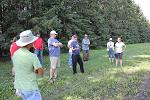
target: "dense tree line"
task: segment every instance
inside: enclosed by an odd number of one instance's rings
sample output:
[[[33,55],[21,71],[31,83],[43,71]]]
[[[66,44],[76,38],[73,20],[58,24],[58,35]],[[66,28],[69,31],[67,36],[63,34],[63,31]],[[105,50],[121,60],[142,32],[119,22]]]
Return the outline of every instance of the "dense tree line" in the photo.
[[[31,29],[35,32],[40,31],[47,40],[49,31],[54,29],[59,33],[62,41],[67,41],[70,35],[74,32],[78,33],[81,38],[85,32],[89,34],[92,41],[92,47],[98,47],[105,46],[107,41],[109,37],[115,38],[118,36],[122,36],[126,43],[133,43],[146,42],[150,41],[150,27],[149,23],[146,19],[138,6],[131,0],[4,0],[0,1],[1,13],[1,21],[0,23],[2,32],[1,34],[0,43],[5,43],[3,42],[9,43],[12,38],[17,35],[22,31],[26,29]]]

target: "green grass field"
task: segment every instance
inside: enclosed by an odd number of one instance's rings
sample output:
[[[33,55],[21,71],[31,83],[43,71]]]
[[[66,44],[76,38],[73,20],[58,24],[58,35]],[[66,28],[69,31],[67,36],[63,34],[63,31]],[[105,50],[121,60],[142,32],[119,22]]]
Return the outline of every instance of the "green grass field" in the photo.
[[[58,67],[59,72],[58,73],[58,80],[53,84],[48,82],[49,74],[49,58],[48,56],[44,57],[44,66],[46,69],[45,76],[42,78],[38,78],[38,82],[41,92],[43,99],[44,100],[121,100],[125,99],[130,98],[130,100],[134,100],[136,97],[137,93],[139,93],[140,89],[140,85],[143,80],[144,77],[149,75],[150,73],[150,65],[149,61],[150,57],[150,43],[143,43],[145,44],[140,44],[128,45],[124,54],[123,58],[124,62],[123,67],[118,66],[117,68],[115,65],[116,64],[112,64],[108,61],[107,54],[106,50],[91,50],[90,53],[90,59],[89,61],[84,63],[85,73],[81,74],[78,65],[78,74],[74,75],[72,73],[72,69],[69,68],[67,64],[68,54],[62,54],[61,57],[61,65],[59,69]],[[13,78],[11,75],[12,62],[8,62],[6,63],[0,63],[0,100],[15,100],[20,99],[15,96],[15,91],[13,87]],[[147,89],[146,93],[150,93],[150,90]],[[150,95],[148,98],[150,99]]]

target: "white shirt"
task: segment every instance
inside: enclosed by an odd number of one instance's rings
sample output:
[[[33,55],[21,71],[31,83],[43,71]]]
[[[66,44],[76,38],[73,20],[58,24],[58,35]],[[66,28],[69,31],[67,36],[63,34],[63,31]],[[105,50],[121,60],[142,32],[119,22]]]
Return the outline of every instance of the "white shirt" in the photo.
[[[73,40],[71,40],[73,39],[69,40],[67,46],[69,47],[71,46],[70,45]],[[72,49],[70,48],[69,49],[70,54],[72,51]]]
[[[111,41],[107,43],[107,52],[111,47],[114,51],[114,42]]]
[[[88,38],[84,38],[82,41],[82,49],[85,50],[89,50],[90,40]]]
[[[123,51],[123,47],[126,45],[122,42],[119,42],[121,43],[117,42],[115,45],[115,52],[118,53],[122,53]]]

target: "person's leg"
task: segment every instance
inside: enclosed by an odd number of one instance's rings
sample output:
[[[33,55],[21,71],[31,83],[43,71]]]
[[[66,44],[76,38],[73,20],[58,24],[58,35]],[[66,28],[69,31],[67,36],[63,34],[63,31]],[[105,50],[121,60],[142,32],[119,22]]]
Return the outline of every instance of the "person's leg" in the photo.
[[[89,60],[89,50],[87,50],[87,60]]]
[[[120,65],[122,68],[122,59],[120,59]]]
[[[43,64],[43,50],[39,50],[39,59],[42,66]]]
[[[39,54],[39,50],[35,49],[34,52],[37,56],[37,58]]]
[[[122,54],[121,52],[119,56],[120,60],[120,65],[122,68]]]
[[[108,52],[109,62],[111,62],[111,58],[110,49]]]
[[[116,66],[118,66],[118,54],[117,53],[115,54],[116,60]]]
[[[113,49],[112,54],[112,62],[114,62],[115,58],[115,54]]]
[[[80,55],[78,55],[78,62],[80,66],[80,69],[81,73],[84,73],[84,70],[82,58],[81,59]]]
[[[57,68],[55,68],[54,71],[54,78],[53,76],[54,82],[56,80],[57,76]]]
[[[118,66],[118,59],[116,57],[116,66]]]
[[[50,68],[50,79],[53,79],[54,74],[53,76],[54,72],[54,69],[52,68]]]
[[[111,62],[114,63],[114,58],[111,58]]]
[[[86,52],[87,51],[83,50],[83,61],[86,61],[86,57],[84,56],[86,56]]]
[[[35,90],[33,91],[21,91],[21,96],[23,100],[42,100],[42,98],[39,90]]]
[[[68,63],[69,67],[72,68],[72,52],[69,52],[69,56]]]
[[[114,60],[114,53],[113,49],[111,49],[110,54],[111,61],[113,64]]]
[[[54,70],[54,78],[53,76],[54,82],[56,80],[57,76],[57,69],[59,66],[60,62],[59,61],[59,57],[55,57],[55,64],[56,68]]]
[[[55,66],[55,62],[54,57],[50,57],[50,64],[51,62],[50,67],[50,79],[53,79],[54,75],[54,72],[56,67]]]
[[[85,57],[85,60],[83,61],[88,61],[88,50],[84,50],[85,55],[84,53]]]
[[[72,53],[72,58],[73,70],[73,74],[76,74],[77,72],[76,68],[77,64],[77,55],[73,54]]]

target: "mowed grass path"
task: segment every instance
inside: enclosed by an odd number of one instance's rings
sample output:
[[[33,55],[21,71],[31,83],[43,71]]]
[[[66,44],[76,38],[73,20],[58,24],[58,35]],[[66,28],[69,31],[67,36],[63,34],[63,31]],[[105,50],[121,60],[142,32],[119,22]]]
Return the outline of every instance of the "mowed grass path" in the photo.
[[[88,62],[84,62],[85,73],[81,75],[78,65],[78,74],[74,75],[72,73],[72,69],[69,68],[67,64],[68,54],[61,54],[61,65],[59,69],[58,67],[59,72],[58,73],[58,77],[57,81],[53,84],[48,82],[49,76],[49,58],[48,56],[44,57],[44,66],[46,69],[45,76],[42,78],[38,78],[38,82],[41,92],[43,99],[44,100],[121,100],[126,99],[130,97],[130,100],[134,100],[139,92],[139,88],[141,83],[142,82],[144,77],[149,75],[150,73],[150,65],[149,61],[150,57],[150,43],[145,43],[141,44],[127,45],[127,47],[123,57],[124,63],[123,67],[118,66],[117,68],[114,64],[109,63],[106,50],[91,50],[90,53],[90,59]],[[15,100],[20,99],[15,96],[14,93],[13,83],[13,79],[11,75],[11,69],[12,65],[10,61],[6,63],[0,63],[0,100]],[[145,92],[150,93],[148,88],[147,92],[146,90]],[[148,98],[150,99],[150,94]]]

